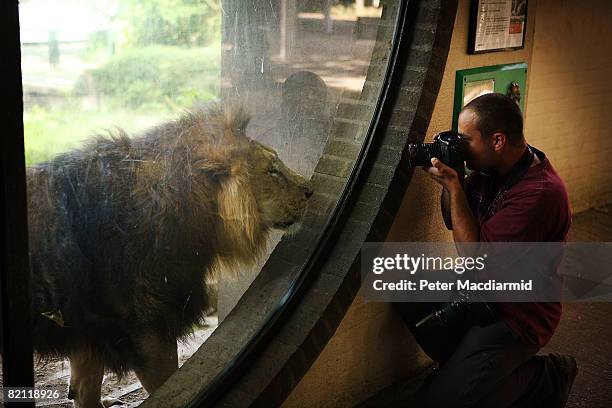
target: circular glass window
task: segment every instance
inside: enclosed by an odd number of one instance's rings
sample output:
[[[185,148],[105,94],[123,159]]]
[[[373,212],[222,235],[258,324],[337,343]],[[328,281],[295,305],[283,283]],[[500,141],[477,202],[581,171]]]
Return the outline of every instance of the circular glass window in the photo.
[[[295,0],[21,0],[20,13],[29,230],[37,385],[65,389],[56,404],[90,404],[100,399],[136,406],[156,390],[207,341],[216,329],[235,318],[232,311],[264,267],[275,269],[269,284],[286,292],[297,279],[348,179],[374,113],[385,70],[397,7],[379,1]],[[218,340],[242,344],[263,326],[281,298],[262,293],[257,304],[250,298],[251,318],[232,324],[245,327],[240,338]],[[292,248],[292,259],[274,259],[274,249],[280,244]]]

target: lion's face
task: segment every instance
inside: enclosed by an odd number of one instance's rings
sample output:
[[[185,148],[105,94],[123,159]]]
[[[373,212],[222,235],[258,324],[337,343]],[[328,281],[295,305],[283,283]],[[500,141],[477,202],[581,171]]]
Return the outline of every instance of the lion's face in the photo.
[[[249,183],[251,187],[260,212],[262,222],[272,228],[286,230],[293,226],[298,225],[303,215],[307,201],[313,192],[310,188],[307,180],[287,167],[279,158],[275,151],[256,141],[252,141],[247,160],[249,169]]]

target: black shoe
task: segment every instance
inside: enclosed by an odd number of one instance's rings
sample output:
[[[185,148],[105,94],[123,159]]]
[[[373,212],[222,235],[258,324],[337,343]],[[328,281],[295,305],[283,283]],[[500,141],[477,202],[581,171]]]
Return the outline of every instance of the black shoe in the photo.
[[[577,364],[575,358],[571,356],[555,353],[548,354],[548,356],[555,365],[558,371],[560,380],[560,386],[558,398],[556,400],[555,407],[563,408],[566,406],[573,383],[578,372]]]

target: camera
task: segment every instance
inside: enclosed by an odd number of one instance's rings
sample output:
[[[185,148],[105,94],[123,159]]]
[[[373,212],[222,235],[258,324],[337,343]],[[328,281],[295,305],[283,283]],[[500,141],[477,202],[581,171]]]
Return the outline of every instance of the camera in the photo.
[[[462,167],[465,160],[464,146],[465,142],[462,136],[458,133],[454,131],[446,131],[436,134],[432,143],[417,143],[408,145],[409,163],[411,167],[420,166],[431,166],[431,157],[436,157],[445,164],[453,168],[457,168]]]

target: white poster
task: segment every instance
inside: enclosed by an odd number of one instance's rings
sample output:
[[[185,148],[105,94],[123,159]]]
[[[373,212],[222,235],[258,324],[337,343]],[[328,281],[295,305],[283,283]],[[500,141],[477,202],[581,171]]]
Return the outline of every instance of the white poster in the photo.
[[[527,0],[479,0],[476,21],[474,52],[488,51],[498,49],[523,47],[527,7]]]

